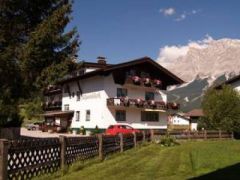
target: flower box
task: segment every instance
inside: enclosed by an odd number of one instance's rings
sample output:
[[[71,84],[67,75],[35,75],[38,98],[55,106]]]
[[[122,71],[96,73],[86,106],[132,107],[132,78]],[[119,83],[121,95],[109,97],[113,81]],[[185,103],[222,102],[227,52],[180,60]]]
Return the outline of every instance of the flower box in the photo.
[[[153,82],[155,87],[161,87],[162,85],[162,81],[161,80],[155,79]]]
[[[134,76],[133,75],[132,80],[134,84],[138,84],[139,85],[141,81],[141,78],[138,76]]]
[[[137,99],[136,100],[136,105],[138,106],[142,106],[143,104],[143,100],[139,98]]]
[[[143,78],[144,85],[149,86],[151,85],[151,81],[150,78]]]

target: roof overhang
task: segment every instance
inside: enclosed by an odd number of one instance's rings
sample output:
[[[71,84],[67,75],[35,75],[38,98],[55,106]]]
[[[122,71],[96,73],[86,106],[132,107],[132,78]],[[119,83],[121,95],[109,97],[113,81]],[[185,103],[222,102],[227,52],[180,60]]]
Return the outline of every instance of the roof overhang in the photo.
[[[112,72],[115,71],[124,69],[129,67],[133,67],[137,65],[143,64],[145,63],[153,66],[158,72],[155,73],[161,73],[165,75],[171,79],[172,83],[171,85],[180,84],[184,83],[184,81],[169,71],[153,60],[151,58],[147,57],[142,57],[144,58],[141,58],[126,62],[117,64],[115,65],[109,65],[103,68],[100,68],[94,71],[86,73],[83,75],[81,75],[74,77],[66,79],[64,79],[58,82],[60,84],[62,84],[70,82],[88,78],[95,76],[98,76],[107,75]]]
[[[74,111],[48,111],[50,112],[46,112],[42,115],[45,117],[59,117],[68,116],[72,116],[74,113]]]

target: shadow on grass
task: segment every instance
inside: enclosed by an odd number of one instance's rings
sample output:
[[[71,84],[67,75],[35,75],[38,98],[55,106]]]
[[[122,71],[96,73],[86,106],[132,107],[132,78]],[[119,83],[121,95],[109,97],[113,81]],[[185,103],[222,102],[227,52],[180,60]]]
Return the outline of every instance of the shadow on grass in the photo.
[[[213,180],[217,179],[217,180],[221,179],[228,180],[235,180],[240,179],[240,163],[239,163],[220,169],[217,170],[204,175],[202,175],[198,177],[191,178],[190,180],[206,180],[210,179]]]

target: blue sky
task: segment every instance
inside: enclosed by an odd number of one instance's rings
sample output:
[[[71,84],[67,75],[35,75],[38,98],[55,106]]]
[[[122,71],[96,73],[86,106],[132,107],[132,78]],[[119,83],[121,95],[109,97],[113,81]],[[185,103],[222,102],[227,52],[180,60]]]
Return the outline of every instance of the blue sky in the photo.
[[[137,58],[144,56],[149,56],[154,59],[158,58],[160,48],[167,46],[178,45],[184,45],[191,41],[198,41],[204,39],[207,34],[215,39],[226,38],[239,38],[240,34],[240,0],[75,0],[72,13],[73,19],[69,27],[76,26],[80,35],[80,39],[82,43],[79,50],[79,60],[95,61],[97,56],[106,56],[109,63],[116,63]]]

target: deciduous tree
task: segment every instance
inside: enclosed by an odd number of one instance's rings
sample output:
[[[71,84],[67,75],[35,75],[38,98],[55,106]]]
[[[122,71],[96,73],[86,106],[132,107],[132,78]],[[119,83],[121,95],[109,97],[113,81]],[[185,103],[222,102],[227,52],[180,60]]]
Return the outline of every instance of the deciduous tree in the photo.
[[[212,88],[207,91],[203,99],[202,103],[202,107],[207,119],[205,119],[205,125],[209,128],[214,129],[218,129],[230,131],[240,131],[240,94],[230,86],[228,85],[229,86],[225,86],[220,90],[212,89]]]

